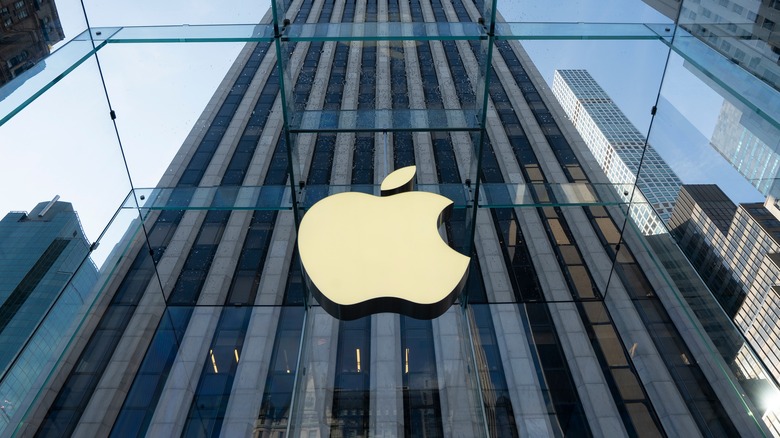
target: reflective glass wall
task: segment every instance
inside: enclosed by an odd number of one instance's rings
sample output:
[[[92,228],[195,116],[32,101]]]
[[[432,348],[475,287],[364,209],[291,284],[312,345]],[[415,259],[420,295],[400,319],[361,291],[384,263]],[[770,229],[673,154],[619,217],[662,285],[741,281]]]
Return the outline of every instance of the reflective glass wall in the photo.
[[[35,318],[0,379],[3,398],[2,433],[215,434],[326,433],[337,436],[378,434],[475,435],[675,434],[688,429],[711,435],[778,434],[774,346],[774,245],[744,256],[765,289],[747,288],[732,309],[705,277],[731,254],[719,254],[718,264],[697,264],[666,216],[674,205],[657,205],[653,193],[683,184],[718,184],[734,204],[761,203],[777,195],[778,77],[772,73],[775,6],[766,2],[601,2],[337,1],[278,1],[271,4],[181,4],[117,7],[65,1],[57,3],[67,42],[0,90],[1,211],[30,210],[57,195],[74,206],[86,243],[81,251],[63,252],[72,267],[58,272],[67,279]],[[295,249],[295,231],[306,211],[323,197],[348,190],[379,194],[379,184],[393,169],[417,165],[416,190],[445,194],[455,205],[440,233],[453,248],[472,258],[468,284],[457,305],[432,322],[387,313],[343,322],[327,314],[307,291]],[[555,92],[556,71],[586,70],[605,94],[572,96],[573,113]],[[723,267],[722,280],[745,286],[755,282]],[[36,345],[55,335],[44,366]],[[164,406],[189,406],[169,422]],[[104,408],[98,405],[99,394],[120,394]],[[735,234],[727,214],[720,238]],[[666,165],[679,180],[658,173]],[[691,208],[691,221],[707,210]],[[623,118],[605,105],[610,99]]]

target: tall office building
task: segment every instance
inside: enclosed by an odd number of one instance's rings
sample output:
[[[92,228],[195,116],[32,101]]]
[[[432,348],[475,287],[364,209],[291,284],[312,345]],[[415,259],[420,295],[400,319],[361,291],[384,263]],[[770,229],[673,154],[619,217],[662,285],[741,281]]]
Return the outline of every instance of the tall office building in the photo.
[[[160,182],[160,189],[143,200],[144,230],[112,262],[113,274],[49,379],[41,383],[33,407],[12,419],[17,434],[96,436],[301,436],[566,436],[763,435],[775,430],[763,420],[773,414],[742,395],[737,377],[715,348],[637,234],[621,233],[623,209],[598,199],[614,196],[613,189],[518,42],[495,39],[477,4],[467,0],[305,0],[295,0],[278,13],[272,37],[245,46]],[[296,254],[295,229],[299,208],[350,185],[356,190],[372,190],[391,170],[415,163],[418,182],[424,189],[442,192],[455,199],[456,207],[441,232],[452,245],[473,257],[463,306],[455,305],[437,319],[423,321],[386,312],[346,322],[334,319],[308,298]],[[416,22],[407,26],[348,26],[365,22]],[[489,71],[489,95],[479,95],[483,71]],[[492,69],[480,69],[482,53],[492,53]],[[481,208],[467,207],[482,192]]]
[[[39,203],[31,212],[9,212],[0,222],[0,401],[0,425],[5,426],[9,418],[25,406],[24,397],[38,379],[51,369],[50,361],[59,356],[64,348],[61,344],[62,336],[70,331],[71,323],[84,302],[92,293],[97,280],[97,269],[87,257],[90,246],[84,235],[77,215],[70,203],[58,201],[56,197],[53,201]]]
[[[736,205],[715,185],[684,185],[670,224],[671,231],[699,274],[708,285],[726,312],[734,321],[776,379],[780,379],[780,350],[775,327],[780,314],[780,217],[773,198],[769,198],[765,204],[753,203]],[[749,375],[761,374],[747,368],[744,372]]]
[[[678,177],[650,144],[645,150],[645,136],[641,134],[586,70],[555,70],[553,84],[553,93],[608,178],[614,184],[619,195],[626,203],[632,199],[637,204],[632,207],[631,216],[639,230],[645,234],[666,233],[664,223],[670,218],[681,183]],[[631,188],[635,182],[639,190],[635,194]]]

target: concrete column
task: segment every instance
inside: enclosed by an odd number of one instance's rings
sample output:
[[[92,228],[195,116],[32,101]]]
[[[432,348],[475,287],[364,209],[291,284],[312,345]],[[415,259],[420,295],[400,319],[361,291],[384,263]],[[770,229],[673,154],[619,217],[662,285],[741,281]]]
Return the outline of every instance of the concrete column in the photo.
[[[372,334],[371,355],[369,435],[377,437],[388,438],[402,437],[404,433],[402,362],[402,355],[400,337],[400,317],[396,314],[382,313],[371,316],[371,326]],[[376,68],[376,109],[388,109],[392,107],[390,72],[389,45],[387,41],[379,41],[377,45]],[[379,185],[387,173],[393,170],[393,142],[392,133],[386,136],[378,132],[375,136],[375,149],[374,172],[375,183]],[[377,21],[388,22],[388,0],[377,0]],[[387,169],[384,168],[387,160]]]
[[[358,99],[360,88],[361,64],[363,41],[350,41],[346,73],[346,78],[341,105],[341,109],[350,112],[341,114],[341,119],[352,118],[356,115],[354,111],[358,106]],[[349,185],[351,181],[352,167],[356,136],[354,132],[337,134],[333,160],[333,166],[331,180],[331,185]],[[355,9],[354,18],[354,23],[363,23],[365,19],[366,5],[366,0],[357,0]]]
[[[403,385],[402,378],[402,355],[400,337],[400,319],[397,314],[387,313],[372,315],[371,329],[372,333],[370,389],[370,403],[369,436],[386,438],[404,437],[404,416],[402,392]]]

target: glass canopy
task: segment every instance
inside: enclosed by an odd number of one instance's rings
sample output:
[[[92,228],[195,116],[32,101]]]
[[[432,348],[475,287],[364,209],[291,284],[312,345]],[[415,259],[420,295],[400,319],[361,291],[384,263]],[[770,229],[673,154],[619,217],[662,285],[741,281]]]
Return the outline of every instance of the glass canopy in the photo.
[[[480,212],[605,209],[623,214],[617,227],[604,225],[601,237],[611,252],[609,278],[629,272],[639,258],[656,265],[669,289],[661,294],[673,318],[686,319],[705,350],[725,366],[716,372],[730,385],[756,430],[780,435],[780,406],[769,406],[753,388],[760,379],[764,393],[778,393],[778,382],[728,313],[689,264],[654,204],[643,196],[639,181],[658,182],[647,147],[651,144],[685,184],[717,184],[734,203],[760,203],[780,195],[780,77],[776,31],[772,22],[739,2],[622,0],[478,1],[481,10],[442,19],[426,10],[420,18],[405,10],[373,12],[388,15],[389,22],[292,23],[284,14],[292,2],[172,2],[109,6],[97,1],[57,1],[66,41],[0,88],[0,212],[28,210],[57,195],[74,206],[91,249],[72,254],[82,268],[97,267],[101,284],[85,303],[95,307],[106,279],[141,239],[151,248],[148,219],[168,210],[293,211],[298,222],[312,204],[330,194],[353,190],[379,194],[378,182],[311,181],[313,148],[328,135],[340,140],[368,137],[385,147],[395,139],[446,134],[463,139],[458,154],[461,183],[441,182],[429,174],[418,175],[418,190],[442,193],[451,198],[465,225],[452,244],[462,253],[472,252]],[[498,182],[485,177],[502,157],[486,157],[484,146],[493,124],[513,125],[503,114],[516,103],[509,94],[504,102],[490,97],[497,78],[521,65],[534,65],[527,74],[554,91],[555,70],[587,70],[635,127],[640,139],[634,151],[639,160],[619,182],[588,180],[569,168],[570,182],[520,178]],[[254,46],[275,52],[281,63],[256,66],[264,77],[274,77],[281,93],[258,94],[258,99],[280,99],[282,134],[288,150],[281,184],[263,184],[262,180],[225,187],[218,180],[185,187],[173,185],[173,165],[184,160],[180,145],[206,136],[209,123],[200,113],[219,104],[222,83],[242,76],[239,62],[248,59]],[[415,64],[424,75],[472,88],[474,97],[466,102],[440,92],[434,105],[424,77],[405,81],[409,99],[400,103],[391,94],[343,99],[345,83],[362,80],[344,66],[342,84],[327,88],[319,105],[311,104],[310,84],[319,79],[297,47],[317,44],[321,54],[345,66],[352,47],[368,48],[386,60],[389,73],[375,80],[394,81],[393,69]],[[410,54],[420,45],[445,53],[453,47],[472,47],[460,77],[438,77],[433,64]],[[468,329],[475,308],[509,305],[500,299],[474,300],[464,294],[458,315],[450,315],[463,331],[462,354],[476,364],[469,350],[475,335]],[[522,109],[539,122],[540,130],[530,134],[555,144],[561,133],[544,121],[564,114],[559,108],[549,109],[541,100]],[[326,317],[316,303],[305,301],[306,318],[299,344],[311,345],[314,320]],[[13,385],[14,371],[28,360],[20,353],[0,376],[0,391]],[[597,294],[566,298],[570,302],[608,300],[613,287],[609,281]],[[526,59],[512,59],[503,51],[519,42]],[[641,227],[640,214],[656,218],[652,233]],[[31,347],[47,328],[42,322],[26,341]],[[393,170],[386,154],[374,164]],[[358,154],[355,140],[344,153]],[[434,139],[432,153],[445,153]],[[51,308],[66,305],[65,294]],[[243,85],[257,88],[249,75]],[[619,249],[628,242],[636,253]],[[602,224],[596,214],[587,218]],[[302,405],[295,415],[306,415]]]

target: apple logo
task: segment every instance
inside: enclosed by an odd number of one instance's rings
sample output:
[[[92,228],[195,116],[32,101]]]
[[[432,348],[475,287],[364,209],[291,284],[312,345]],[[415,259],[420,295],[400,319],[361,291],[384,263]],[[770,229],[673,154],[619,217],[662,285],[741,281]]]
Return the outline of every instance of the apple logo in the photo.
[[[466,283],[470,259],[449,247],[441,238],[438,228],[452,210],[453,202],[444,196],[427,192],[412,191],[416,167],[412,166],[396,170],[385,178],[381,186],[381,197],[357,192],[341,193],[324,198],[311,207],[304,216],[299,227],[298,242],[299,252],[307,284],[321,306],[331,315],[341,320],[350,320],[381,312],[394,312],[420,319],[433,319],[444,313],[454,302]]]

